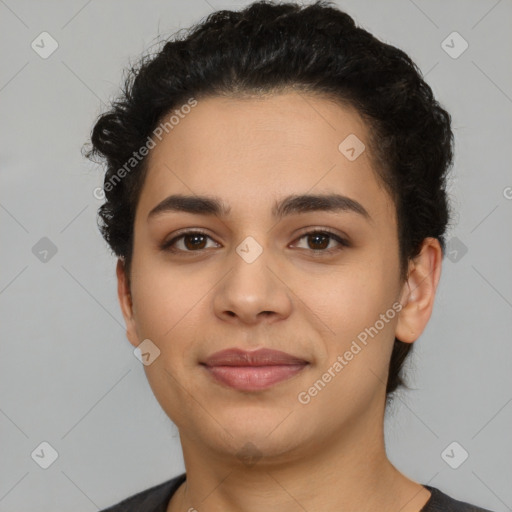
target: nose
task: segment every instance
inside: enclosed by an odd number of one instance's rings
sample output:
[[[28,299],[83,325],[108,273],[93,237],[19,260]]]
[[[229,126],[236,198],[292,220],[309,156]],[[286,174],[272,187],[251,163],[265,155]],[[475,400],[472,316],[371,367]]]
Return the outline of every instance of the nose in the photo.
[[[279,275],[279,270],[270,256],[270,250],[264,250],[253,262],[235,252],[229,263],[230,269],[214,291],[213,304],[215,314],[223,320],[233,323],[241,323],[250,325],[262,322],[268,323],[284,319],[290,315],[292,310],[292,293],[290,289]]]

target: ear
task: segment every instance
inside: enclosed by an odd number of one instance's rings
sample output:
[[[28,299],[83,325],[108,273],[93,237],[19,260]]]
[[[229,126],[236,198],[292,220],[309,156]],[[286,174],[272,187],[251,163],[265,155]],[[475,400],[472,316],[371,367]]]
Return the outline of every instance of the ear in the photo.
[[[137,333],[136,326],[136,322],[134,316],[134,311],[130,288],[127,275],[126,275],[124,262],[122,259],[118,259],[116,269],[118,284],[118,297],[120,305],[126,325],[126,331],[127,337],[131,344],[136,348],[140,343]]]
[[[406,343],[412,343],[419,337],[425,328],[431,316],[436,292],[441,273],[442,259],[442,250],[438,239],[430,237],[423,240],[420,254],[410,261],[408,277],[403,287],[400,300],[402,308],[399,314],[395,332],[396,338]]]

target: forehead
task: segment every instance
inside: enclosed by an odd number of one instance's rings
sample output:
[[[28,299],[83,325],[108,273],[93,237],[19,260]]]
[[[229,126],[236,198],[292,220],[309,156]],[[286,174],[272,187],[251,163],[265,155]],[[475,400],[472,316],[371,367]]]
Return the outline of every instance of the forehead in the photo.
[[[296,92],[290,92],[261,97],[243,98],[208,97],[199,101],[188,114],[182,116],[168,131],[149,156],[152,165],[164,161],[174,152],[173,158],[175,162],[185,164],[192,159],[196,164],[204,159],[215,161],[233,157],[234,163],[242,160],[246,168],[248,158],[256,158],[263,163],[273,158],[276,165],[304,157],[312,158],[317,163],[319,158],[325,160],[339,154],[338,144],[351,133],[363,141],[368,139],[367,127],[356,110],[327,99]]]
[[[288,194],[321,193],[340,193],[363,203],[380,203],[383,208],[389,207],[389,198],[375,175],[369,153],[367,127],[355,110],[324,98],[296,92],[292,92],[256,98],[239,99],[216,97],[203,98],[165,134],[148,155],[148,171],[137,210],[146,215],[159,202],[169,195],[179,193],[190,195],[216,195],[232,207],[232,214],[269,211],[278,199]],[[348,146],[354,147],[360,154],[354,159],[346,151]]]

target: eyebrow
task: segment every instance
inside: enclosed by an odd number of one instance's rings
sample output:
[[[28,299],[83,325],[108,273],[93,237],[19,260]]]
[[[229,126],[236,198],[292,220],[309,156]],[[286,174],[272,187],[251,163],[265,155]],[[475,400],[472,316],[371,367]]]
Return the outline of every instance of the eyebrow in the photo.
[[[335,212],[351,212],[359,214],[367,220],[371,221],[371,217],[367,211],[359,202],[346,196],[337,194],[330,194],[312,195],[304,194],[302,195],[290,195],[279,201],[275,201],[272,211],[273,217],[277,219],[292,215],[316,211]],[[169,196],[159,203],[149,212],[147,221],[164,213],[175,212],[184,212],[192,214],[222,217],[228,217],[231,212],[231,208],[219,198],[210,196],[193,196],[177,194]]]

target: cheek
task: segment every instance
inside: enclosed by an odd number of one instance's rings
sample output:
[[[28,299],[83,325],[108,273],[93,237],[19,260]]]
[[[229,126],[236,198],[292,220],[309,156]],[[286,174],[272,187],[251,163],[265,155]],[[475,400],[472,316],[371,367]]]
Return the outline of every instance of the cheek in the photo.
[[[331,282],[334,287],[322,300],[325,310],[318,313],[333,332],[326,332],[323,339],[324,351],[317,350],[318,364],[314,377],[308,384],[312,387],[302,390],[307,393],[309,389],[319,397],[314,399],[317,407],[324,407],[332,411],[333,404],[344,404],[340,410],[332,413],[332,421],[336,422],[350,411],[354,414],[358,411],[362,415],[369,403],[384,392],[393,342],[397,313],[393,306],[395,302],[394,295],[386,285],[386,277],[372,270],[366,272],[366,278],[352,273]]]
[[[136,311],[136,320],[139,336],[151,339],[162,351],[173,352],[180,350],[180,345],[190,345],[190,339],[198,325],[204,324],[204,317],[201,322],[200,315],[204,316],[204,309],[213,287],[218,280],[215,275],[205,272],[187,270],[185,266],[175,266],[171,268],[169,264],[163,264],[154,258],[150,262],[149,258],[145,261],[141,259],[135,275],[132,281],[133,298]]]
[[[399,283],[398,278],[398,266],[392,257],[371,257],[359,259],[359,263],[341,268],[331,274],[323,294],[318,292],[312,297],[310,307],[316,307],[315,312],[330,329],[328,335],[331,341],[326,346],[329,361],[322,361],[322,363],[335,362],[337,355],[342,355],[348,351],[347,357],[362,364],[367,364],[380,368],[387,363],[392,347],[397,316]]]

